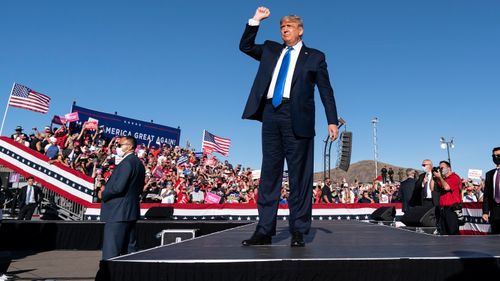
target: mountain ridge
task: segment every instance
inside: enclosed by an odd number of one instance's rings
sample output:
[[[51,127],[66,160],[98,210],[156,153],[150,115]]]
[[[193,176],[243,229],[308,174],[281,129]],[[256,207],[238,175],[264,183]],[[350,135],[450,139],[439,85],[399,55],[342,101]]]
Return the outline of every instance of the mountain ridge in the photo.
[[[334,182],[340,180],[338,179],[346,178],[348,183],[352,184],[357,178],[360,183],[370,183],[374,181],[375,177],[375,164],[374,160],[361,160],[350,165],[348,171],[346,172],[337,168],[330,170],[331,178]],[[377,175],[380,176],[381,172],[380,171],[385,165],[387,169],[392,168],[394,172],[394,181],[400,181],[406,179],[406,169],[409,168],[416,169],[412,167],[404,167],[382,162],[378,161],[377,164]],[[314,172],[314,181],[322,180],[324,176],[324,172]],[[400,169],[402,169],[402,178],[399,177]],[[328,176],[328,170],[327,172],[327,178]],[[416,170],[419,172],[421,170]]]

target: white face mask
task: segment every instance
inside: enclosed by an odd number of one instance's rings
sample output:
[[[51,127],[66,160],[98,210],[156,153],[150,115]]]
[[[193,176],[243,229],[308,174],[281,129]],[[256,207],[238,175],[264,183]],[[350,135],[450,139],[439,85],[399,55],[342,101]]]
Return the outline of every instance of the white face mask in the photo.
[[[441,172],[441,173],[443,176],[447,175],[450,171],[450,169],[448,168],[443,168]]]
[[[123,157],[125,154],[125,152],[123,151],[121,147],[117,147],[116,150],[116,152],[119,157]]]

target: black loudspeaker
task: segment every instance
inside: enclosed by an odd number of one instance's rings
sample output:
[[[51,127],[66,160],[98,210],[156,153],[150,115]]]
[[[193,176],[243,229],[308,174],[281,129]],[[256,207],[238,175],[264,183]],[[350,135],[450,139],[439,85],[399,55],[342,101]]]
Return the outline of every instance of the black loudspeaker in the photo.
[[[395,217],[396,213],[396,211],[395,207],[387,206],[389,207],[381,207],[377,209],[372,213],[371,217],[373,220],[380,221],[393,221]]]
[[[431,207],[415,206],[417,207],[410,208],[408,212],[407,212],[402,216],[401,220],[406,226],[421,227],[436,227],[436,219],[435,206]]]
[[[42,220],[62,220],[59,216],[57,211],[52,210],[50,209],[43,213],[40,218]]]
[[[339,163],[338,167],[342,170],[346,171],[347,172],[350,165],[351,158],[352,142],[352,132],[350,132],[344,131],[341,135],[340,140],[340,144]]]
[[[58,209],[59,209],[55,203],[51,203],[51,204],[46,206],[41,210],[41,214],[42,214],[40,218],[42,220],[62,220],[59,216]]]
[[[174,208],[172,207],[166,207],[158,206],[156,207],[151,207],[145,214],[145,218],[149,220],[165,220],[172,219],[173,217]]]

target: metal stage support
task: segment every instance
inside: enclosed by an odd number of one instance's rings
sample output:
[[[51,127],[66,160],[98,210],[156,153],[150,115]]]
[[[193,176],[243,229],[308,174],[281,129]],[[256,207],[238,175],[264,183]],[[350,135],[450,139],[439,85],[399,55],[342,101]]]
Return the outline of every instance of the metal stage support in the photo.
[[[324,146],[324,166],[323,171],[324,169],[323,176],[323,180],[324,182],[326,178],[331,178],[331,147],[333,142],[331,140],[329,134],[324,141],[325,145]],[[339,127],[338,125],[339,132],[342,126],[346,124],[345,120],[339,117],[338,122],[339,120]],[[345,128],[344,132],[346,130],[346,126]]]

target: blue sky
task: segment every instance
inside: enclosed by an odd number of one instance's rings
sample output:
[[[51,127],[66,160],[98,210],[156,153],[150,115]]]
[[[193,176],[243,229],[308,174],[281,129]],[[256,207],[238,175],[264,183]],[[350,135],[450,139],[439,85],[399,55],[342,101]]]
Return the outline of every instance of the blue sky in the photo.
[[[379,118],[378,131],[379,161],[407,167],[419,167],[423,158],[430,158],[436,162],[447,158],[446,151],[439,148],[439,137],[454,138],[456,146],[451,152],[452,165],[461,176],[466,176],[468,168],[488,170],[492,167],[491,148],[500,146],[498,124],[500,85],[500,2],[495,0],[472,1],[456,0],[430,1],[363,0],[345,1],[276,1],[67,1],[58,0],[45,1],[6,0],[0,2],[0,108],[6,104],[14,80],[52,97],[50,112],[46,115],[15,108],[9,108],[3,134],[10,134],[18,124],[27,129],[46,126],[54,114],[68,113],[74,100],[81,106],[138,119],[181,128],[181,144],[188,140],[199,149],[203,129],[232,140],[229,161],[258,169],[261,161],[260,123],[240,119],[258,64],[238,50],[238,43],[245,25],[257,6],[264,5],[271,9],[271,17],[262,24],[257,42],[269,39],[279,41],[279,17],[289,14],[299,14],[305,22],[304,44],[325,51],[340,116],[347,120],[347,129],[353,132],[352,162],[373,158],[373,132],[370,120],[375,116]],[[323,139],[327,136],[327,125],[320,100],[317,95],[315,154],[315,171],[322,170]]]

